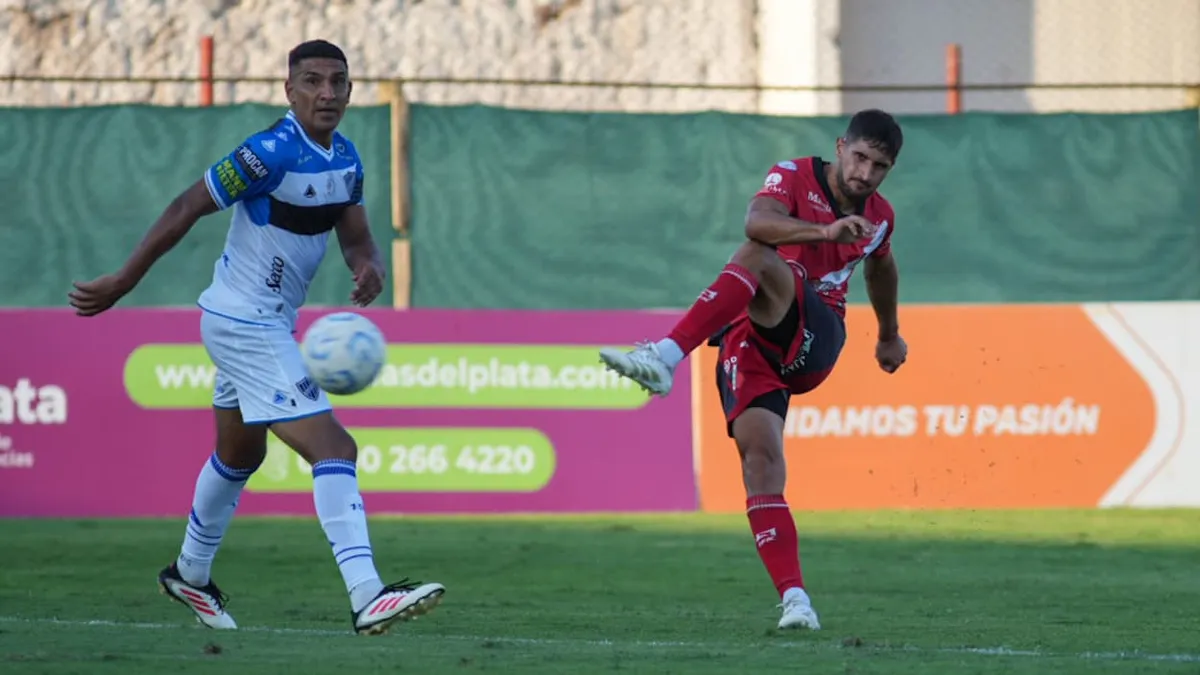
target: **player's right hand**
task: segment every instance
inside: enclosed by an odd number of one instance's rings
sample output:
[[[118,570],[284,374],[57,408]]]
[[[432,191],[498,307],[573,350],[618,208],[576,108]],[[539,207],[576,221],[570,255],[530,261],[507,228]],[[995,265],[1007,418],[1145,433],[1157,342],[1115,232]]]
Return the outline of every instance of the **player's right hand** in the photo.
[[[876,226],[864,217],[857,215],[850,215],[842,218],[829,225],[827,232],[829,241],[842,244],[850,244],[867,237],[873,236]]]
[[[92,316],[100,313],[110,308],[130,290],[127,283],[118,275],[112,274],[102,276],[88,282],[73,282],[74,290],[68,294],[71,306],[75,308],[77,316]]]

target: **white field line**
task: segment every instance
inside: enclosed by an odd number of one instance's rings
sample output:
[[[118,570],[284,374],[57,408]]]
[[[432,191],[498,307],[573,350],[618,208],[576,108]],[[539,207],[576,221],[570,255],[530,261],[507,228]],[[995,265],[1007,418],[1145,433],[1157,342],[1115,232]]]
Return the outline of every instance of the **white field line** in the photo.
[[[701,650],[743,649],[749,647],[770,647],[814,651],[828,649],[836,649],[923,654],[967,654],[976,656],[1074,659],[1078,660],[1200,663],[1200,653],[1153,654],[1139,651],[1097,652],[1055,652],[1032,650],[1019,650],[1002,647],[965,647],[931,648],[907,645],[870,645],[839,648],[827,643],[773,641],[750,644],[695,642],[551,638],[526,638],[506,636],[421,634],[406,636],[406,639],[434,642],[470,642],[542,646],[581,647],[609,647],[639,650],[661,650],[678,649]],[[73,620],[0,616],[0,623],[8,623],[70,627],[94,627],[139,630],[178,630],[190,627],[185,625],[101,620]],[[350,630],[275,628],[263,626],[239,627],[240,632],[275,634],[344,637],[353,635]]]

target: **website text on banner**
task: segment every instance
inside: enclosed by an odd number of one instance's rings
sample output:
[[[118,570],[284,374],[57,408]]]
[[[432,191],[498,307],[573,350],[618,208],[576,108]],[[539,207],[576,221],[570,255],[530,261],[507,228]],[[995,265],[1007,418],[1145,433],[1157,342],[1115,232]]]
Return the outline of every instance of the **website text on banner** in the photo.
[[[1132,303],[1047,306],[910,306],[902,309],[901,324],[911,352],[905,367],[892,376],[880,372],[872,357],[874,323],[869,306],[851,306],[847,319],[848,339],[840,364],[823,387],[808,395],[793,397],[785,427],[785,452],[789,467],[788,500],[797,509],[1096,507],[1101,506],[1200,506],[1200,429],[1184,420],[1200,416],[1200,303]],[[699,389],[697,409],[701,509],[730,513],[745,509],[735,448],[725,433],[719,398],[712,384],[717,350],[706,348],[693,357],[693,380]]]
[[[375,386],[356,396],[333,397],[336,413],[360,444],[359,475],[372,512],[555,512],[696,510],[689,397],[654,400],[602,369],[595,350],[666,330],[674,316],[660,313],[530,313],[497,311],[367,310],[389,339],[389,361]],[[199,341],[199,310],[125,309],[86,320],[60,310],[0,310],[0,330],[10,336],[0,362],[0,516],[175,516],[187,508],[196,469],[211,452],[214,438],[210,408],[214,369]],[[267,461],[249,482],[239,513],[308,515],[312,508],[309,469],[272,436]],[[301,332],[321,313],[306,310],[297,329]]]

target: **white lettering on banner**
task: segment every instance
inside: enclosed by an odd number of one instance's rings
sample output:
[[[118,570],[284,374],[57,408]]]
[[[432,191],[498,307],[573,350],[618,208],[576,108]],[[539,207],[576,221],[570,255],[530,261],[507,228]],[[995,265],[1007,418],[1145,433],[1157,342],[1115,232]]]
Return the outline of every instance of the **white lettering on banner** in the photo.
[[[0,435],[0,470],[7,469],[29,469],[33,468],[35,461],[35,455],[31,452],[22,452],[13,450],[13,438]]]
[[[1088,436],[1098,434],[1101,412],[1100,406],[1079,404],[1069,397],[1056,404],[1036,404],[926,405],[919,408],[911,405],[847,406],[797,406],[789,409],[784,430],[785,437],[808,438],[839,437],[907,437],[915,435],[959,437],[965,435],[978,436]]]
[[[526,361],[504,362],[497,358],[480,361],[463,358],[448,360],[432,357],[421,363],[385,363],[372,387],[385,388],[430,388],[465,389],[472,394],[485,389],[630,390],[633,386],[631,381],[605,369],[604,365],[545,364]],[[212,389],[217,369],[210,364],[155,365],[155,380],[162,389]]]
[[[459,473],[493,475],[526,475],[532,473],[539,463],[537,453],[526,445],[474,445],[450,446],[439,444],[391,445],[384,447],[366,443],[358,450],[357,469],[361,475],[392,474],[434,474]],[[283,480],[289,472],[287,461],[293,462],[296,470],[305,475],[311,474],[311,466],[301,457],[280,446],[271,444],[264,467],[273,480]]]
[[[13,387],[0,385],[0,425],[12,426],[19,425],[61,425],[67,421],[67,396],[62,387],[55,385],[34,386],[28,378],[19,378]],[[11,469],[32,469],[35,463],[35,453],[17,450],[13,437],[0,434],[0,470]]]
[[[20,378],[12,388],[0,385],[0,424],[64,424],[67,418],[67,398],[63,389],[55,384],[36,387],[26,378]]]

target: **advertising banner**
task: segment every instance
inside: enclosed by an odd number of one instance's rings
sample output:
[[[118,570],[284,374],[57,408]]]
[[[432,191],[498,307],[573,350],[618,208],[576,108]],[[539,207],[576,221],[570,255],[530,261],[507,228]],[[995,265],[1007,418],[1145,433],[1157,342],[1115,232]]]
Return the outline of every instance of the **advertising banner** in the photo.
[[[1200,436],[1184,422],[1200,414],[1200,305],[1193,303],[1141,303],[1112,305],[904,306],[900,324],[910,349],[908,362],[893,376],[880,371],[874,359],[875,319],[869,307],[850,307],[847,319],[848,342],[833,375],[816,391],[792,398],[785,426],[785,454],[788,465],[787,499],[795,509],[990,508],[1200,505]],[[692,357],[697,394],[700,506],[705,511],[732,512],[745,509],[738,454],[726,431],[720,403],[713,381],[717,350],[705,347]]]
[[[354,396],[331,397],[337,416],[359,443],[359,479],[370,513],[675,511],[696,509],[688,371],[676,380],[680,395],[652,400],[631,383],[605,371],[596,354],[600,346],[628,344],[666,332],[675,318],[673,314],[645,312],[537,312],[363,309],[389,340],[388,362],[374,386]],[[0,516],[149,516],[186,514],[197,472],[214,447],[215,435],[210,405],[215,370],[199,340],[199,310],[118,309],[86,320],[67,310],[0,310],[0,330],[5,336],[0,361]],[[247,485],[238,513],[307,515],[313,513],[309,466],[269,434],[268,459]],[[298,336],[324,310],[303,311]]]

